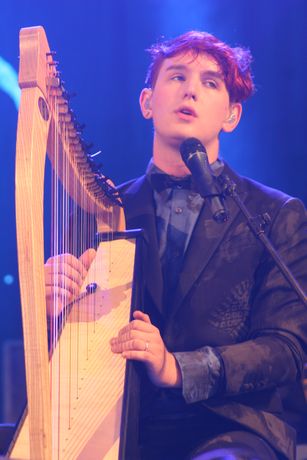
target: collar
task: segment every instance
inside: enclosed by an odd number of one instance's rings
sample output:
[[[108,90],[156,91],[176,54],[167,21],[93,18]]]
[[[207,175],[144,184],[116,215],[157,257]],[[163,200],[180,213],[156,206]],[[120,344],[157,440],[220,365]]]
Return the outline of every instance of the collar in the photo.
[[[197,187],[193,180],[193,178],[191,174],[181,177],[166,174],[164,171],[154,164],[152,157],[146,169],[146,176],[155,191],[160,192],[166,189],[188,189],[197,193],[198,193]],[[224,162],[219,158],[214,162],[210,166],[214,175],[217,177],[221,174],[224,168]]]

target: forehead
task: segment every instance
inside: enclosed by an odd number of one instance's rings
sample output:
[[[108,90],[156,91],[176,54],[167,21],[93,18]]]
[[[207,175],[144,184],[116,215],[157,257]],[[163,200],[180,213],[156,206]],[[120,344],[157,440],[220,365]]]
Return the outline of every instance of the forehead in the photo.
[[[183,69],[202,72],[206,71],[221,72],[221,68],[215,59],[211,55],[204,53],[200,53],[189,51],[190,52],[181,53],[171,57],[164,59],[160,68],[160,73],[164,73],[170,70],[182,67]]]

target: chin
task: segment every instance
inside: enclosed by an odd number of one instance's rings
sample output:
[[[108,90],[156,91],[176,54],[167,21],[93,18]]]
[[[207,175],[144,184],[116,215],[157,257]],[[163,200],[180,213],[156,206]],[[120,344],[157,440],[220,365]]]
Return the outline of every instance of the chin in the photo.
[[[168,144],[173,148],[179,149],[183,141],[187,139],[192,136],[176,136],[168,139]]]
[[[195,133],[181,133],[169,138],[170,139],[170,143],[172,146],[181,147],[179,146],[183,143],[182,142],[189,138],[194,138],[199,139],[205,146],[205,143],[201,136]]]

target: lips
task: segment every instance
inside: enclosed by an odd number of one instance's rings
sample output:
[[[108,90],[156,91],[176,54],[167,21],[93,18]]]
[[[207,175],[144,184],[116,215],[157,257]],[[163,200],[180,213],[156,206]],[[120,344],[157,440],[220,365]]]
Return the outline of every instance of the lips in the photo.
[[[176,113],[181,115],[185,117],[197,117],[197,115],[194,109],[190,107],[184,106],[183,106],[176,110]]]

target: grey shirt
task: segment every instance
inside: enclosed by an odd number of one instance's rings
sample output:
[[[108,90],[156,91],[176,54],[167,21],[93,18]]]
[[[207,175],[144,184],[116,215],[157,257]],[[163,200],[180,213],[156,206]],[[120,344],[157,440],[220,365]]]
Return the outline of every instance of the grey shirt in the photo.
[[[194,227],[198,218],[202,206],[207,204],[197,191],[185,188],[182,184],[182,178],[169,176],[169,186],[167,181],[165,188],[160,190],[154,189],[154,197],[156,208],[156,219],[160,258],[162,267],[168,267],[164,277],[164,281],[170,289],[175,288],[185,253],[190,241]],[[182,374],[183,396],[187,403],[193,403],[201,400],[205,400],[214,395],[219,387],[222,371],[221,360],[212,347],[205,346],[199,349],[188,352],[178,352],[174,353]],[[149,180],[153,185],[152,174],[166,174],[150,161],[146,173]],[[219,175],[223,169],[223,163],[220,159],[210,166],[215,174]],[[167,265],[171,260],[171,268]]]

